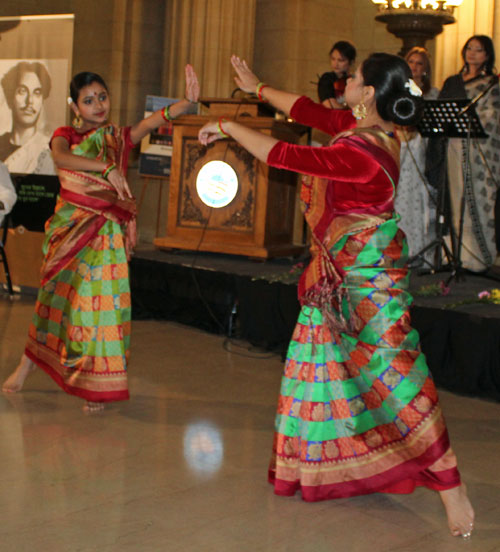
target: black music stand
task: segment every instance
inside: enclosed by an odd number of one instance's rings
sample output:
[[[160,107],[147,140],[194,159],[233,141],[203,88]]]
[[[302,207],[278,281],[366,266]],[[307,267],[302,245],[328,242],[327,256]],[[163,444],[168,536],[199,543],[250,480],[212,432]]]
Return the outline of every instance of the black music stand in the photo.
[[[422,117],[417,127],[422,136],[428,138],[461,138],[467,140],[467,150],[465,170],[466,178],[470,170],[470,138],[484,138],[488,136],[484,130],[477,114],[473,103],[468,99],[444,99],[442,100],[426,100]],[[445,224],[444,207],[446,191],[444,182],[440,190],[437,209],[436,238],[409,259],[409,264],[418,258],[429,264],[433,271],[441,270],[441,256],[437,249],[434,266],[430,264],[424,257],[424,253],[438,247],[443,249],[451,269],[451,274],[447,281],[446,286],[454,278],[459,279],[462,266],[461,259],[461,250],[465,209],[465,189],[462,193],[459,234],[457,238],[451,223],[450,232],[453,254],[444,240],[444,228]]]
[[[423,115],[417,127],[420,133],[424,137],[467,138],[484,138],[488,137],[483,128],[474,107],[469,99],[444,99],[440,100],[425,100]]]

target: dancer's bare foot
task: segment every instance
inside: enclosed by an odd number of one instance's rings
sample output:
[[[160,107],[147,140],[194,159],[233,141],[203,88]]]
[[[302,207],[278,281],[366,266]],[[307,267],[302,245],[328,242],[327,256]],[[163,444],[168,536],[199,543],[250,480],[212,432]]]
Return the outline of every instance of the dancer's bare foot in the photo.
[[[6,393],[14,393],[19,392],[22,388],[25,380],[29,373],[35,369],[35,365],[24,353],[19,364],[11,375],[4,382],[2,387],[2,391]]]
[[[86,401],[86,402],[83,407],[83,411],[87,413],[93,413],[98,412],[104,410],[105,406],[105,403],[101,402],[96,402]]]
[[[465,484],[462,483],[460,486],[444,491],[440,491],[440,495],[444,505],[447,515],[449,528],[453,536],[461,536],[464,538],[470,538],[474,525],[474,511],[468,498]]]

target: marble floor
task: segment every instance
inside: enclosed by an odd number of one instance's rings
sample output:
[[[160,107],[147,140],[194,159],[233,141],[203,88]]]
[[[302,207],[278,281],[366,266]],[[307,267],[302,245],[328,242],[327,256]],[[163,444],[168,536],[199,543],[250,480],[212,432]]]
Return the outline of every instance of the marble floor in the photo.
[[[153,321],[134,321],[130,373],[131,401],[111,406],[102,414],[84,415],[80,401],[61,392],[50,379],[38,370],[27,380],[24,392],[14,396],[0,395],[0,552],[35,552],[164,552],[245,552],[331,552],[404,552],[500,551],[500,404],[440,392],[454,447],[476,511],[476,530],[470,542],[449,536],[438,494],[422,489],[409,496],[378,495],[310,504],[299,499],[274,496],[266,478],[274,414],[281,372],[281,358],[237,344],[225,345],[224,338],[172,323]],[[9,374],[21,353],[33,306],[32,298],[12,302],[0,294],[0,379]]]

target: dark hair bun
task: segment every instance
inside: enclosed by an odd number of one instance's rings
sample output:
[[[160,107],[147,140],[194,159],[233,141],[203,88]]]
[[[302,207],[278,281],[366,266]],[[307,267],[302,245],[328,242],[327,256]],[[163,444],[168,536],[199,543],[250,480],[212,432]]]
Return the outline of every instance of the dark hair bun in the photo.
[[[393,122],[398,125],[405,126],[412,126],[417,124],[422,114],[423,108],[423,102],[422,98],[418,96],[414,96],[406,92],[400,95],[394,95],[388,99],[386,106],[386,112],[383,118]]]
[[[411,95],[409,88],[412,75],[410,68],[402,58],[391,54],[381,53],[373,53],[362,63],[361,70],[363,80],[365,85],[374,87],[377,112],[384,120],[393,122],[402,126],[411,126],[417,123],[421,115],[423,107],[423,101],[421,96]]]

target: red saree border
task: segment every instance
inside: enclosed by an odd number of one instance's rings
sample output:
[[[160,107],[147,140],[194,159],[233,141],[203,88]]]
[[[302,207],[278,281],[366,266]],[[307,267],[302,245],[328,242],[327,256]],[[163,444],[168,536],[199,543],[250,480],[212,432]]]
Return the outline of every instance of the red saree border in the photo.
[[[97,392],[91,391],[68,385],[60,374],[44,361],[40,359],[26,347],[24,352],[28,358],[51,377],[55,382],[60,387],[67,393],[92,402],[113,402],[127,400],[130,398],[128,389],[120,391]]]
[[[410,459],[382,473],[376,474],[365,479],[339,483],[327,484],[316,487],[303,485],[298,481],[290,482],[276,478],[276,472],[275,468],[270,468],[268,474],[268,480],[274,487],[275,494],[282,496],[293,496],[297,491],[301,491],[303,501],[312,502],[370,494],[378,492],[404,494],[412,493],[416,486],[425,486],[437,490],[446,490],[460,485],[460,476],[457,468],[436,472],[442,475],[443,481],[431,477],[422,465],[431,466],[438,456],[442,456],[449,448],[449,439],[446,432],[422,454],[418,457]]]
[[[118,206],[117,204],[110,204],[109,201],[95,197],[89,197],[83,196],[75,192],[62,188],[61,187],[60,195],[62,199],[73,205],[83,208],[89,208],[87,209],[98,211],[103,214],[110,213],[116,217],[120,223],[128,222],[132,217],[131,212]]]
[[[91,174],[84,171],[80,171],[63,168],[58,168],[58,174],[67,174],[77,178],[81,181],[93,184],[97,184],[105,190],[110,192],[115,193],[113,186],[107,182],[104,178],[96,177],[92,176]]]
[[[413,479],[408,478],[383,489],[377,492],[392,494],[410,494],[416,489],[414,488],[422,486],[437,491],[442,491],[457,487],[461,484],[460,476],[457,468],[449,468],[451,469],[435,472],[440,476],[432,478],[430,474],[434,473],[427,470],[424,472],[427,477],[423,478]]]

